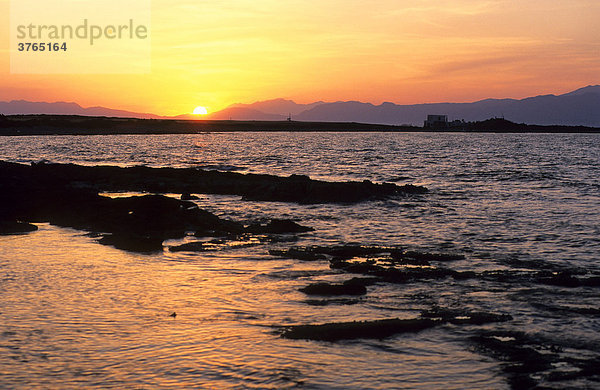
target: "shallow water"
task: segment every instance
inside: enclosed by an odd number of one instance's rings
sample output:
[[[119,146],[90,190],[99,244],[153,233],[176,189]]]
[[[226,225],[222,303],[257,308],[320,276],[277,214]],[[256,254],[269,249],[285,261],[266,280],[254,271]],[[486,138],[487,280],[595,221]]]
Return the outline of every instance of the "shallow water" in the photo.
[[[565,341],[564,355],[600,356],[599,315],[574,314],[573,308],[597,308],[598,288],[508,284],[481,280],[442,280],[401,285],[378,284],[368,287],[368,294],[352,305],[311,306],[297,289],[315,281],[338,281],[348,278],[321,262],[311,263],[269,257],[268,250],[293,245],[282,243],[204,253],[133,254],[97,244],[95,239],[77,231],[40,224],[40,230],[26,235],[0,236],[0,387],[17,388],[229,388],[508,388],[501,362],[476,351],[468,337],[481,329],[511,329]],[[243,221],[273,218],[294,218],[317,230],[300,235],[295,245],[352,243],[389,245],[466,254],[466,259],[450,265],[457,270],[521,269],[539,261],[600,272],[600,134],[301,133],[210,133],[193,135],[0,137],[0,159],[21,162],[42,160],[96,165],[100,164],[193,167],[284,175],[305,174],[318,179],[390,181],[425,185],[432,191],[427,195],[366,202],[354,205],[300,205],[277,202],[245,202],[234,196],[200,195],[199,206],[222,216]],[[381,340],[362,340],[331,343],[282,339],[276,331],[282,325],[388,318],[413,318],[435,305],[512,314],[513,322],[480,326],[443,326]],[[593,378],[548,382],[542,375],[541,384],[552,387],[594,387]]]

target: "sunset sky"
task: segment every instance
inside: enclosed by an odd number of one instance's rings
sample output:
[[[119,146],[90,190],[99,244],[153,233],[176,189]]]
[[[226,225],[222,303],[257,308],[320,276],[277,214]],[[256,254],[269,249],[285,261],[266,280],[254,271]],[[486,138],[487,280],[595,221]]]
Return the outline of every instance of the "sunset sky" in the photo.
[[[219,1],[179,0],[152,0],[152,69],[150,74],[98,75],[75,74],[59,75],[26,75],[9,73],[9,0],[0,0],[1,30],[0,101],[23,99],[35,101],[74,101],[85,107],[95,105],[166,115],[188,113],[201,104],[213,112],[236,102],[247,103],[281,97],[305,104],[314,101],[358,100],[377,104],[386,101],[402,104],[451,101],[468,102],[490,97],[515,98],[551,93],[562,93],[591,84],[600,84],[600,0],[308,0],[223,0]]]

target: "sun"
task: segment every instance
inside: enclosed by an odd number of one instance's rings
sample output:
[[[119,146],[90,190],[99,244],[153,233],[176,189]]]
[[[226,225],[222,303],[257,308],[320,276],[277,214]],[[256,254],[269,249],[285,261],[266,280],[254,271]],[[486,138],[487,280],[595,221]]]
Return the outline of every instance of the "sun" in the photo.
[[[196,115],[207,115],[208,113],[207,108],[203,106],[198,106],[193,110],[193,114]]]

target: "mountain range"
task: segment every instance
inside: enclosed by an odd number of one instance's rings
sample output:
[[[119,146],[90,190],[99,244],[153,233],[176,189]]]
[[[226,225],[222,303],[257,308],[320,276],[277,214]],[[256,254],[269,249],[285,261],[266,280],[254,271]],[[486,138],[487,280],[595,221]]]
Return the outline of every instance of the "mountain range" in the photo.
[[[202,119],[221,120],[245,120],[270,121],[285,120],[289,117],[296,121],[335,122],[354,122],[398,125],[403,124],[422,125],[425,118],[430,114],[445,115],[451,120],[479,121],[494,117],[502,117],[513,122],[520,123],[544,125],[576,125],[600,127],[600,85],[591,85],[565,94],[557,95],[544,95],[520,99],[487,99],[470,103],[440,103],[401,105],[388,102],[377,105],[355,101],[324,102],[320,101],[308,104],[298,104],[291,100],[277,99],[262,101],[249,104],[234,104],[224,109],[202,117]],[[20,101],[0,102],[0,114],[68,114],[98,116],[145,118],[153,119],[199,119],[195,116],[185,115],[169,117],[97,107],[84,108],[75,103],[45,103]]]
[[[32,102],[24,100],[13,100],[9,102],[0,102],[0,114],[8,115],[31,114],[68,115],[97,116],[133,118],[156,119],[162,119],[166,118],[158,115],[146,113],[138,113],[129,111],[107,108],[98,106],[94,107],[83,108],[79,104],[71,102],[56,102],[52,103],[42,102]]]

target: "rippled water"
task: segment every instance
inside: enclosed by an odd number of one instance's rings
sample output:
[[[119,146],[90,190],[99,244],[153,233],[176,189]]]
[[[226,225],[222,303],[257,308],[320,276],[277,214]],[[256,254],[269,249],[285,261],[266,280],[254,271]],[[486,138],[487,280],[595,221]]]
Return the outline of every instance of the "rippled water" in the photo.
[[[474,350],[467,337],[480,327],[442,326],[416,334],[406,334],[382,340],[329,343],[280,339],[275,329],[281,325],[387,318],[412,318],[433,305],[471,308],[514,315],[513,322],[492,326],[571,340],[572,355],[598,356],[600,343],[598,315],[560,315],[543,308],[549,303],[566,307],[597,307],[599,289],[503,284],[478,280],[445,280],[397,285],[371,285],[367,295],[354,305],[311,306],[297,289],[315,281],[337,281],[347,278],[323,264],[279,259],[268,255],[268,249],[290,246],[284,243],[207,253],[165,253],[158,255],[138,255],[99,245],[83,232],[40,224],[40,230],[26,235],[0,237],[0,388],[228,388],[507,388],[500,362]],[[192,135],[130,136],[53,136],[0,138],[0,159],[21,162],[42,160],[93,165],[99,164],[192,167],[285,175],[296,173],[327,180],[366,180],[426,185],[432,192],[423,196],[374,201],[353,205],[300,205],[277,202],[245,202],[234,196],[200,195],[199,206],[222,216],[244,221],[277,217],[296,218],[317,231],[301,235],[296,245],[357,243],[407,246],[412,248],[463,253],[467,258],[451,266],[458,270],[497,270],[540,261],[600,272],[600,134],[302,133],[209,133]],[[594,382],[584,379],[543,385],[593,388]]]

